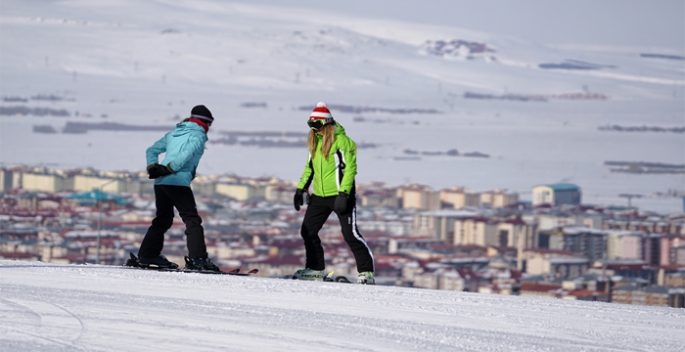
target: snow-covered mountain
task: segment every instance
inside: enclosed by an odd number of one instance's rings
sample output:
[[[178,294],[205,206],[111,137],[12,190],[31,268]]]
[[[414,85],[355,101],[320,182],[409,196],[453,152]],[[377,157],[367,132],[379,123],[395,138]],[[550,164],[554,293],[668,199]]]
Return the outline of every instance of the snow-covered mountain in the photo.
[[[681,351],[685,341],[684,325],[685,310],[681,309],[444,291],[334,283],[318,283],[275,279],[155,272],[96,265],[59,265],[36,262],[5,261],[0,261],[0,351],[110,351],[133,350],[200,351],[580,351]]]
[[[382,181],[395,185],[407,182],[424,183],[436,188],[462,186],[478,191],[505,188],[525,194],[535,185],[562,181],[577,183],[583,190],[585,203],[624,204],[621,193],[648,195],[684,187],[684,175],[627,175],[608,172],[604,161],[637,161],[679,164],[685,163],[685,136],[677,133],[625,133],[600,131],[602,125],[681,127],[685,122],[684,94],[685,76],[679,48],[570,46],[545,45],[512,36],[475,31],[454,26],[420,23],[398,19],[353,16],[321,7],[299,7],[210,0],[188,1],[89,1],[83,0],[30,2],[11,0],[0,3],[0,64],[2,108],[67,110],[69,117],[0,115],[0,161],[4,164],[41,164],[64,168],[88,166],[106,170],[138,170],[144,168],[144,149],[159,137],[159,132],[119,132],[93,131],[83,134],[59,133],[68,121],[173,126],[197,104],[206,104],[217,118],[209,139],[219,138],[215,131],[306,131],[307,108],[322,100],[330,104],[389,109],[438,110],[438,114],[332,111],[355,141],[378,143],[379,147],[360,152],[358,182]],[[205,174],[235,173],[246,176],[274,175],[291,181],[298,178],[307,152],[295,149],[262,149],[211,144],[198,171]],[[403,150],[479,152],[490,155],[488,159],[429,157],[413,160],[400,159]],[[500,96],[601,96],[609,99],[552,99],[531,101],[467,99],[467,93]],[[645,209],[682,213],[682,200],[646,197],[632,203]],[[30,99],[39,96],[55,96],[62,100]],[[51,134],[33,132],[36,125],[39,131],[59,131]]]

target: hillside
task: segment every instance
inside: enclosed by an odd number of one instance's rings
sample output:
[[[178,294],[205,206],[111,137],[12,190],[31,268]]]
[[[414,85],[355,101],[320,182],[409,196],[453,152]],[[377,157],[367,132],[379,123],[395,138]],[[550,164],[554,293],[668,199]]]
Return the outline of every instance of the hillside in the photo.
[[[206,104],[217,118],[209,135],[210,142],[231,131],[306,132],[307,109],[320,100],[341,108],[331,112],[357,143],[372,143],[379,146],[359,153],[359,182],[420,183],[436,188],[464,187],[478,191],[507,189],[527,195],[533,185],[560,182],[576,183],[583,189],[584,203],[625,205],[619,194],[627,193],[649,195],[682,188],[683,175],[643,175],[634,178],[608,171],[603,162],[617,160],[678,164],[685,160],[685,135],[656,133],[634,135],[597,129],[600,125],[653,126],[664,129],[683,128],[685,89],[681,61],[680,42],[670,47],[621,47],[540,43],[524,38],[459,27],[466,22],[456,14],[451,24],[412,21],[411,12],[424,10],[407,4],[403,18],[330,11],[331,3],[314,6],[275,5],[275,1],[248,2],[208,0],[184,1],[147,0],[143,1],[42,0],[39,7],[33,2],[7,0],[0,3],[1,98],[0,109],[0,167],[18,164],[109,170],[143,170],[144,150],[161,136],[159,131],[90,130],[86,133],[59,133],[72,123],[110,123],[171,128],[197,104]],[[307,153],[305,149],[222,144],[210,145],[197,171],[202,175],[232,173],[253,178],[268,175],[288,180],[298,179]],[[405,149],[424,151],[455,150],[488,154],[490,158],[404,158]],[[670,213],[682,212],[682,199],[644,197],[633,203],[642,209]],[[527,14],[524,8],[510,17]]]
[[[241,351],[456,351],[681,351],[685,341],[685,310],[600,303],[376,286],[305,282],[289,280],[152,272],[93,265],[61,265],[0,260],[0,351],[88,351],[125,350],[210,351],[218,350]]]

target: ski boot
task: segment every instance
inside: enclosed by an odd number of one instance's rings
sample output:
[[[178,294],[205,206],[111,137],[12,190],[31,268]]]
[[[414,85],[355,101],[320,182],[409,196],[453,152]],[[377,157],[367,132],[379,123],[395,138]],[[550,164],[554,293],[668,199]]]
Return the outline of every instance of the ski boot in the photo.
[[[203,271],[216,272],[220,272],[220,268],[216,265],[208,258],[190,258],[186,256],[185,259],[185,266],[184,270],[191,271]]]
[[[314,270],[307,268],[305,269],[301,269],[296,271],[293,276],[293,279],[305,280],[314,281],[323,281],[324,279],[325,274],[324,270]]]
[[[362,272],[358,274],[357,281],[358,284],[371,285],[375,285],[374,273],[372,272]]]

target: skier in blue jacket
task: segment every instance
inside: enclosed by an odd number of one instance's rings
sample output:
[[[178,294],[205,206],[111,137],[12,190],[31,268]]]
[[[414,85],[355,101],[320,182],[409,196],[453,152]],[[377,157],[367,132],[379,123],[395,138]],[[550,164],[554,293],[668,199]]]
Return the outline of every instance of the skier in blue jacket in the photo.
[[[146,150],[147,168],[150,179],[154,179],[154,188],[156,203],[156,215],[144,238],[138,253],[138,264],[143,267],[178,268],[177,264],[169,261],[161,253],[164,242],[164,234],[173,224],[175,206],[186,227],[188,254],[185,265],[185,270],[200,270],[219,271],[218,267],[208,259],[201,218],[197,211],[195,199],[189,183],[195,178],[197,168],[204,151],[208,131],[214,119],[210,111],[203,104],[192,108],[190,117],[185,119],[172,130]],[[158,155],[165,153],[164,160],[160,164]]]

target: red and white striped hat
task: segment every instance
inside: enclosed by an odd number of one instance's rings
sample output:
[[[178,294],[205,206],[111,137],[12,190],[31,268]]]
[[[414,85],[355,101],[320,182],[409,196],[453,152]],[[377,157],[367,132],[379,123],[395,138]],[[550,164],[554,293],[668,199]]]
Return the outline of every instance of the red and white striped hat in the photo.
[[[310,115],[309,120],[324,120],[325,125],[333,122],[333,118],[325,102],[319,102],[316,106],[313,111]]]

